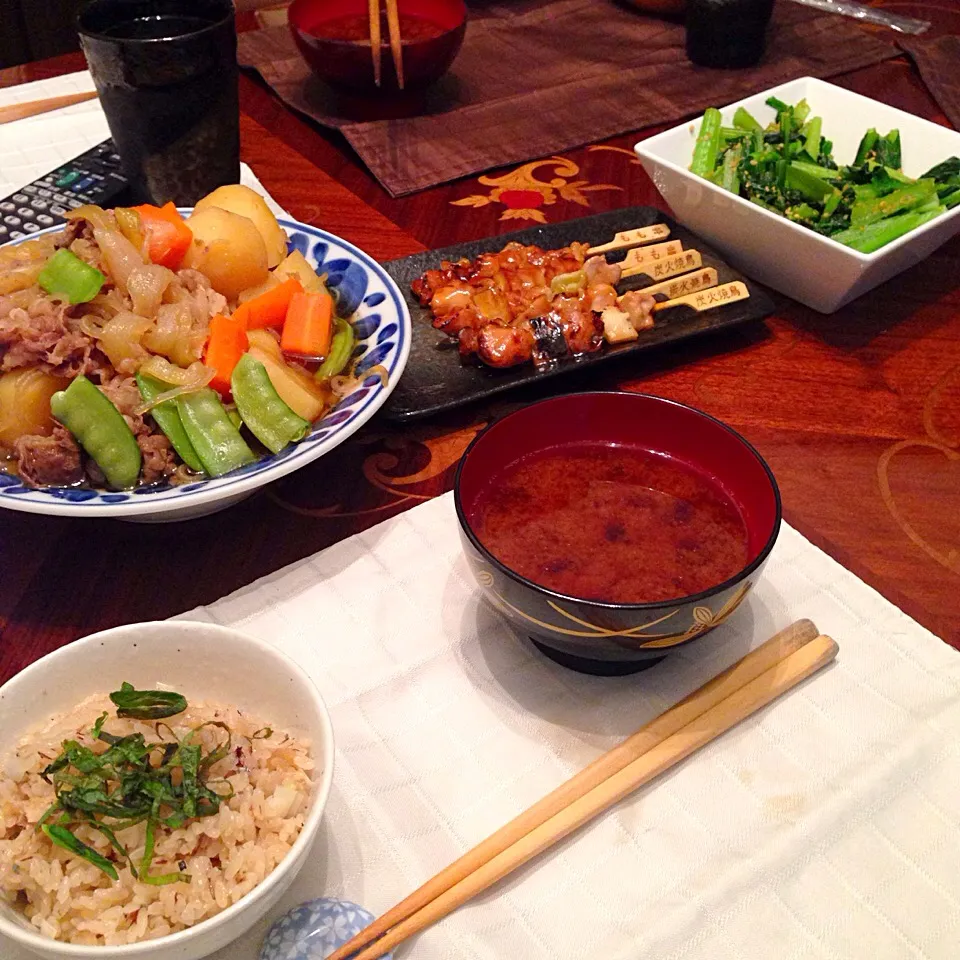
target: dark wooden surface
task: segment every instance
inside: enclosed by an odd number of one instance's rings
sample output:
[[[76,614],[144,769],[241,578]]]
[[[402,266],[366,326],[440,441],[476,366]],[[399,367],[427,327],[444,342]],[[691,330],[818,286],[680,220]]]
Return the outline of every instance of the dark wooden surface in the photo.
[[[740,430],[766,457],[780,482],[787,521],[930,630],[960,649],[960,244],[958,237],[925,262],[828,318],[777,296],[775,315],[766,321],[663,349],[538,391],[617,387],[658,393],[702,408]],[[487,405],[469,408],[412,426],[395,426],[378,419],[333,453],[226,512],[187,523],[151,526],[108,521],[51,519],[4,511],[0,517],[0,682],[48,651],[90,632],[127,622],[163,618],[217,599],[249,582],[451,488],[454,467],[468,442],[494,416],[541,394],[530,390]],[[292,114],[252,78],[242,77],[242,154],[280,204],[296,217],[340,234],[382,261],[457,242],[631,205],[664,205],[630,150],[638,135],[615,138],[524,169],[500,170],[394,201],[364,170],[342,141]],[[907,60],[898,60],[838,78],[834,82],[942,123],[947,122]],[[938,31],[960,33],[960,0],[921,4],[889,3],[897,11],[933,19]],[[2,86],[83,68],[79,56],[69,56],[0,71]]]
[[[0,5],[0,66],[4,67],[52,56],[78,48],[75,19],[82,0],[1,0]]]

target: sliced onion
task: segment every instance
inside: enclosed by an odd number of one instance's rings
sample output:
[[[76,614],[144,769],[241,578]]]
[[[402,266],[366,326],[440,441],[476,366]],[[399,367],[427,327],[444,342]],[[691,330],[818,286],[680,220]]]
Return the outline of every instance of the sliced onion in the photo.
[[[226,300],[207,286],[202,274],[196,273],[203,280],[192,293],[186,286],[181,272],[167,288],[164,297],[167,302],[160,307],[157,314],[157,330],[145,342],[152,351],[163,354],[179,365],[186,366],[201,358],[203,348],[208,337],[210,316],[226,311]]]
[[[387,385],[389,374],[385,367],[381,364],[377,364],[364,371],[361,376],[343,375],[331,377],[328,382],[329,388],[336,398],[342,398],[358,387],[362,385],[363,381],[372,375],[379,377],[383,385]]]
[[[144,266],[143,258],[130,241],[115,228],[108,230],[94,227],[94,237],[100,249],[107,267],[110,278],[121,291],[127,292],[129,278],[134,271]]]
[[[104,317],[91,314],[85,314],[80,321],[80,330],[88,336],[94,339],[98,339],[102,336],[104,326],[107,321]]]
[[[189,336],[193,323],[190,311],[186,305],[179,303],[175,304],[164,304],[158,309],[154,326],[144,338],[144,345],[152,352],[172,359],[178,343],[183,338]]]
[[[146,317],[155,317],[166,289],[175,278],[175,274],[167,268],[157,265],[149,264],[136,267],[130,273],[126,282],[127,290],[131,298],[133,312]]]
[[[152,325],[152,320],[129,312],[120,312],[106,323],[97,338],[100,349],[104,352],[115,369],[120,373],[133,374],[149,355],[140,342],[141,338]]]
[[[144,266],[144,259],[133,244],[122,233],[115,219],[100,207],[93,205],[84,205],[70,212],[67,216],[70,220],[82,219],[87,221],[93,230],[95,240],[102,254],[111,279],[124,293],[127,289],[127,281],[134,268]]]
[[[189,332],[178,338],[169,354],[170,358],[175,362],[181,365],[188,365],[199,360],[202,356],[204,346],[208,338],[209,324],[205,320],[202,325],[194,324]]]
[[[95,229],[99,229],[112,230],[117,229],[116,224],[112,221],[107,212],[97,205],[88,204],[77,208],[71,211],[66,214],[66,219],[71,220],[84,219]]]
[[[360,378],[360,382],[370,376],[375,375],[379,377],[382,385],[386,386],[389,381],[389,371],[381,364],[377,364],[365,371],[362,378]]]
[[[84,306],[89,311],[95,311],[109,318],[119,312],[127,311],[130,307],[126,302],[122,293],[113,286],[107,290],[103,290]]]
[[[185,463],[180,463],[174,473],[169,479],[170,485],[177,486],[192,482],[203,476],[203,474],[199,474],[192,471]]]
[[[143,403],[137,406],[134,411],[137,414],[142,415],[148,412],[158,405],[182,395],[195,392],[205,387],[215,374],[215,370],[210,369],[207,382],[174,387],[157,395],[152,401]]]
[[[52,238],[44,237],[10,247],[0,247],[0,295],[6,295],[31,287],[44,268],[47,260],[52,252]]]
[[[202,387],[207,385],[215,374],[214,370],[197,361],[186,368],[176,366],[160,356],[151,356],[140,368],[141,372],[164,383],[176,386],[189,386],[198,384]]]
[[[339,375],[330,378],[327,382],[329,388],[336,398],[342,398],[352,391],[360,383],[355,377],[349,376]]]
[[[118,207],[113,210],[120,231],[134,246],[137,250],[142,252],[146,258],[144,235],[141,226],[141,219],[138,211],[132,208]]]

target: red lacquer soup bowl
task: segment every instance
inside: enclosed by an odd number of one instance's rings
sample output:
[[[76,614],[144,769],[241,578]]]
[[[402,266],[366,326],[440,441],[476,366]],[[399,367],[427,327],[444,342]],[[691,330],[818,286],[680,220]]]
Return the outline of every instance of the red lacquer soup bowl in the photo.
[[[376,92],[369,35],[368,5],[366,0],[294,0],[288,11],[289,25],[298,49],[317,76],[336,87],[360,93]],[[467,14],[464,0],[398,0],[405,90],[414,90],[433,83],[446,73],[461,48],[466,30]],[[385,20],[381,31],[381,59],[382,81],[380,92],[396,92],[398,85],[389,43],[389,33]]]
[[[574,669],[603,675],[640,671],[683,645],[693,642],[736,613],[759,576],[778,536],[782,508],[775,477],[755,449],[731,428],[695,408],[654,396],[622,392],[600,392],[561,396],[534,403],[497,420],[475,439],[460,462],[455,481],[455,499],[463,547],[473,574],[485,597],[548,656]]]

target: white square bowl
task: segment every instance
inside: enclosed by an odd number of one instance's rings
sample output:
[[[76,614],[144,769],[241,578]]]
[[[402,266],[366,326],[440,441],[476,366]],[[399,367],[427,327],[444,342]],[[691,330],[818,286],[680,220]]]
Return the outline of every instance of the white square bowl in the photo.
[[[872,253],[863,254],[766,210],[689,172],[701,117],[635,144],[639,159],[679,221],[717,248],[732,265],[755,279],[823,313],[830,313],[923,259],[960,230],[960,205]],[[863,134],[872,126],[884,134],[895,127],[901,131],[903,173],[915,178],[951,155],[960,155],[960,133],[821,80],[808,77],[785,83],[722,108],[723,123],[730,126],[736,107],[743,106],[764,126],[775,118],[775,111],[764,102],[772,95],[791,105],[805,98],[811,107],[811,115],[823,117],[823,137],[833,141],[834,158],[841,166],[852,162]]]

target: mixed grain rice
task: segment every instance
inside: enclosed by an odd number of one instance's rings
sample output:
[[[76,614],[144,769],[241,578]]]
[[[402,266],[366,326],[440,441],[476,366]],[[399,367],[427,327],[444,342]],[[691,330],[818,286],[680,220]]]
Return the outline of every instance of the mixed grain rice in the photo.
[[[0,764],[0,896],[17,908],[41,934],[61,941],[89,945],[121,945],[157,938],[197,924],[230,906],[260,883],[283,859],[300,833],[310,804],[312,763],[309,742],[274,730],[269,738],[250,739],[269,724],[232,708],[209,703],[191,703],[185,712],[167,720],[179,737],[206,722],[217,719],[231,727],[233,751],[211,769],[210,778],[228,777],[236,793],[213,816],[197,819],[178,829],[158,828],[152,874],[184,868],[193,879],[160,887],[138,882],[101,834],[84,826],[73,828],[79,838],[115,862],[120,881],[114,882],[95,866],[52,844],[34,825],[55,798],[53,788],[39,774],[61,750],[61,741],[72,738],[89,747],[96,744],[89,732],[101,712],[110,713],[104,729],[118,736],[141,732],[149,742],[171,737],[158,737],[155,723],[118,719],[107,695],[90,697],[69,714],[60,715],[22,739]],[[138,863],[144,849],[145,823],[117,833],[120,841]],[[223,730],[207,727],[199,735],[205,754],[221,742]]]

